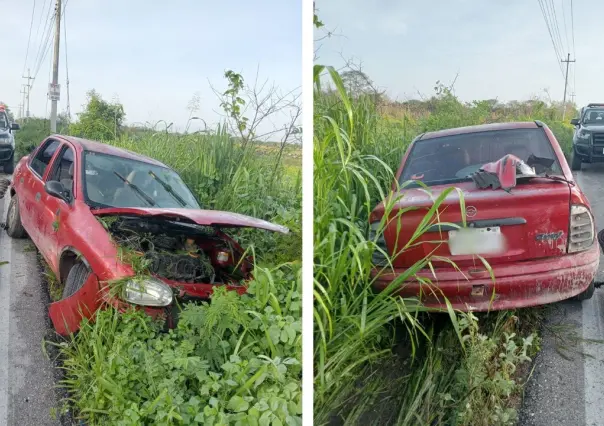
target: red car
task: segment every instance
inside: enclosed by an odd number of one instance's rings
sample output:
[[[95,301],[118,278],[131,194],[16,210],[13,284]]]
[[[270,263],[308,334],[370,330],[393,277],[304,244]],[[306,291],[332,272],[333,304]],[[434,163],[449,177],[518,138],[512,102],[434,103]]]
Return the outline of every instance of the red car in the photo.
[[[466,311],[502,310],[546,304],[574,297],[588,300],[594,293],[594,278],[598,269],[600,252],[595,240],[595,225],[589,202],[573,178],[565,157],[555,137],[546,125],[538,121],[530,122],[481,125],[426,133],[419,136],[410,144],[397,173],[392,195],[401,196],[390,211],[384,201],[376,207],[370,217],[372,237],[390,258],[392,265],[379,249],[374,255],[374,287],[381,291],[394,282],[399,294],[406,297],[418,296],[427,307],[444,308],[446,297],[455,309]],[[465,211],[461,212],[460,199],[457,191],[450,192],[439,209],[438,224],[435,220],[425,225],[426,232],[414,241],[413,235],[437,196],[450,186],[459,188],[465,201]],[[404,276],[413,265],[428,257],[432,257],[432,267],[424,265],[411,280]],[[494,282],[479,255],[485,259],[494,273]],[[462,215],[465,215],[467,227],[463,227]],[[419,181],[428,186],[428,190],[421,187]]]
[[[286,233],[287,228],[240,214],[202,209],[189,189],[177,173],[158,161],[101,143],[65,136],[50,136],[34,152],[20,160],[13,175],[6,224],[7,233],[14,238],[29,236],[64,287],[61,300],[50,304],[49,313],[56,331],[62,334],[77,331],[82,317],[90,318],[99,308],[109,305],[121,308],[133,305],[139,306],[152,316],[164,316],[173,323],[176,316],[176,300],[182,301],[208,298],[215,286],[224,285],[243,293],[252,268],[249,258],[242,248],[224,232],[224,228],[251,227]]]

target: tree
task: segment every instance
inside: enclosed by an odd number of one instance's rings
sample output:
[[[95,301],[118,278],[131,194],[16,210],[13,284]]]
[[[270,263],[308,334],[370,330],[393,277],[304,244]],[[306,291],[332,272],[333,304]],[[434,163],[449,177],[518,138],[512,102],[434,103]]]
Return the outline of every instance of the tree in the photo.
[[[78,113],[78,121],[70,125],[70,133],[75,136],[102,141],[115,139],[122,133],[125,114],[122,104],[116,101],[111,103],[104,100],[94,89],[87,93],[87,102],[82,113]]]

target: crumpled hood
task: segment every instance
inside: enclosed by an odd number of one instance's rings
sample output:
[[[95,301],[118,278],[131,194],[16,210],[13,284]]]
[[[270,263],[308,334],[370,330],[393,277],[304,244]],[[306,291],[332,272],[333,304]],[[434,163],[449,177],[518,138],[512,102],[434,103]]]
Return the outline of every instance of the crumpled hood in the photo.
[[[93,210],[90,211],[96,216],[117,215],[135,215],[144,216],[186,219],[202,226],[233,227],[246,227],[262,229],[285,234],[289,234],[289,229],[283,226],[252,217],[231,212],[227,212],[211,210],[172,208],[140,208],[130,207],[126,208],[113,207]]]

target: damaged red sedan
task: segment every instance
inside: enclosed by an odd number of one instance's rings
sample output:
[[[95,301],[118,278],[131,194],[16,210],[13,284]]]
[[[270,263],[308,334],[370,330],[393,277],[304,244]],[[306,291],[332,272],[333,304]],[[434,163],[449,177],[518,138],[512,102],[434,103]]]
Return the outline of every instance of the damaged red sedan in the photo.
[[[202,209],[189,189],[177,173],[158,161],[104,144],[66,136],[50,136],[33,152],[18,163],[7,192],[10,198],[5,227],[10,237],[19,238],[29,236],[57,278],[64,286],[61,297],[50,305],[49,313],[56,331],[62,335],[77,331],[82,318],[89,318],[101,307],[111,305],[121,309],[134,304],[153,316],[165,316],[169,323],[176,319],[176,302],[208,298],[215,286],[224,285],[241,293],[245,292],[245,283],[251,276],[252,265],[243,248],[224,231],[228,228],[251,227],[287,234],[287,228],[261,220],[239,214]]]
[[[594,291],[594,278],[598,269],[600,250],[595,241],[595,225],[589,202],[575,181],[556,138],[547,126],[540,122],[524,122],[474,126],[427,133],[418,136],[409,147],[402,161],[393,190],[397,199],[392,210],[383,202],[374,209],[370,217],[372,236],[382,249],[374,254],[374,286],[380,291],[393,284],[403,297],[419,297],[427,307],[446,308],[445,297],[455,309],[466,311],[501,310],[540,305],[575,297],[581,300],[590,298]],[[454,186],[463,193],[465,211],[461,211],[460,197],[456,190],[447,195],[439,209],[438,223],[428,223],[423,234],[413,241],[415,231],[436,198],[447,188]],[[426,258],[432,258],[432,268],[426,264],[412,279],[401,279],[412,266]],[[428,191],[420,185],[419,181],[428,186]]]

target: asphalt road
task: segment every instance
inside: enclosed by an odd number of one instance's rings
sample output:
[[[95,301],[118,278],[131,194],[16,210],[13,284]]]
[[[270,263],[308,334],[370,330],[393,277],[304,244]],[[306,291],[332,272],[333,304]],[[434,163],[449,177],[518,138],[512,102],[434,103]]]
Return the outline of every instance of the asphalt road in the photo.
[[[541,351],[534,361],[534,370],[525,390],[524,401],[520,416],[520,425],[537,426],[567,425],[572,426],[604,426],[604,287],[597,289],[592,299],[581,302],[573,301],[565,301],[549,307],[545,324]],[[583,165],[583,169],[575,174],[578,183],[590,200],[595,218],[597,230],[604,229],[604,165]],[[598,280],[604,279],[604,256],[601,257]]]
[[[41,282],[35,251],[27,250],[29,240],[12,240],[4,231],[0,229],[0,262],[10,262],[0,266],[0,425],[38,426],[53,425],[60,425],[59,420],[53,420],[53,412],[59,408],[52,362],[44,355],[43,343],[50,329],[47,311],[48,296]],[[0,223],[5,221],[8,204],[8,197],[0,201]],[[0,173],[0,178],[6,177]]]

